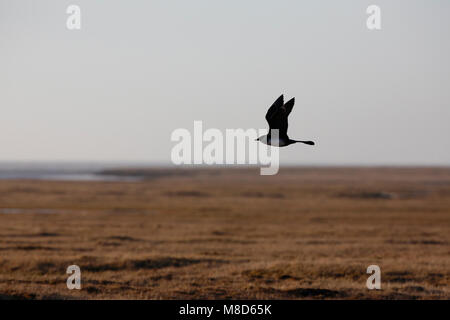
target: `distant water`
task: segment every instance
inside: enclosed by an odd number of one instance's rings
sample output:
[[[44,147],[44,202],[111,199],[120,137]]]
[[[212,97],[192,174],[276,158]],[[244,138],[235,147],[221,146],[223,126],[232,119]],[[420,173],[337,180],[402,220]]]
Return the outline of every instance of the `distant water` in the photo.
[[[100,174],[101,171],[113,168],[121,168],[143,166],[138,164],[128,163],[113,164],[109,163],[29,163],[21,162],[17,163],[7,162],[0,162],[0,180],[10,179],[45,180],[74,181],[135,181],[140,179],[137,177],[132,177],[108,175]]]

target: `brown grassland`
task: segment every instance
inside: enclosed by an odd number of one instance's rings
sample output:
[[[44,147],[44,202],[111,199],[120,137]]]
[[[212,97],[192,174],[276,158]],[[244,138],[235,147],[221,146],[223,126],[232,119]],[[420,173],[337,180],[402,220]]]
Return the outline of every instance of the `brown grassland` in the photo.
[[[0,181],[0,299],[18,298],[43,299],[365,299],[450,299],[450,168],[282,168],[277,176],[260,176],[258,169],[142,170],[115,173],[122,174],[143,175],[145,179],[137,182],[82,182],[7,180]],[[66,286],[66,267],[75,264],[80,266],[82,274],[82,290],[68,290]],[[381,267],[381,290],[366,289],[367,267],[373,263]]]

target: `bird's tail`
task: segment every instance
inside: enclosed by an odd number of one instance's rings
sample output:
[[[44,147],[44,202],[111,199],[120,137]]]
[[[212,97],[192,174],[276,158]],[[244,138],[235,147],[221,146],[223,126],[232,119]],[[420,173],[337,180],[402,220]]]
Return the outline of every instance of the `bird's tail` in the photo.
[[[316,144],[312,141],[307,141],[293,140],[300,143],[303,143],[309,145],[314,145]]]

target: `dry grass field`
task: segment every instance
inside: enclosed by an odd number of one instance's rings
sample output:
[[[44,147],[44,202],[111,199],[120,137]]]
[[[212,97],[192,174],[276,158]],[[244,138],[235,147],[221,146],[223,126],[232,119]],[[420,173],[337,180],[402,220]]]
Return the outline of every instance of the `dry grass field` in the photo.
[[[258,169],[153,170],[118,172],[124,174],[145,175],[145,180],[133,182],[0,181],[0,299],[17,298],[54,299],[376,299],[450,299],[450,168],[282,168],[277,176],[260,176]],[[81,267],[82,274],[82,290],[68,290],[66,286],[66,267],[75,264]],[[366,285],[366,268],[372,264],[380,265],[382,290],[367,290]]]

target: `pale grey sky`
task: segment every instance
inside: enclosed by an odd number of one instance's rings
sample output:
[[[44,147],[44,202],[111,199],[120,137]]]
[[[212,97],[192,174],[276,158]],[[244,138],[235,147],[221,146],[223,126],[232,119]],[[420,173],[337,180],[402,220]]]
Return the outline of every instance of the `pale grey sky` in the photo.
[[[280,150],[282,164],[450,164],[450,0],[347,0],[343,1],[179,0],[114,1],[70,0],[0,0],[0,161],[28,160],[55,161],[120,161],[169,162],[171,147],[170,134],[174,129],[183,127],[192,130],[194,120],[203,120],[204,128],[266,128],[265,111],[282,92],[288,98],[295,96],[297,102],[291,115],[289,133],[292,138],[316,140],[317,146],[294,145]],[[371,4],[380,5],[382,14],[382,31],[369,31],[366,27],[366,8]],[[78,4],[82,11],[82,29],[77,31],[66,30],[66,9],[69,4]]]

